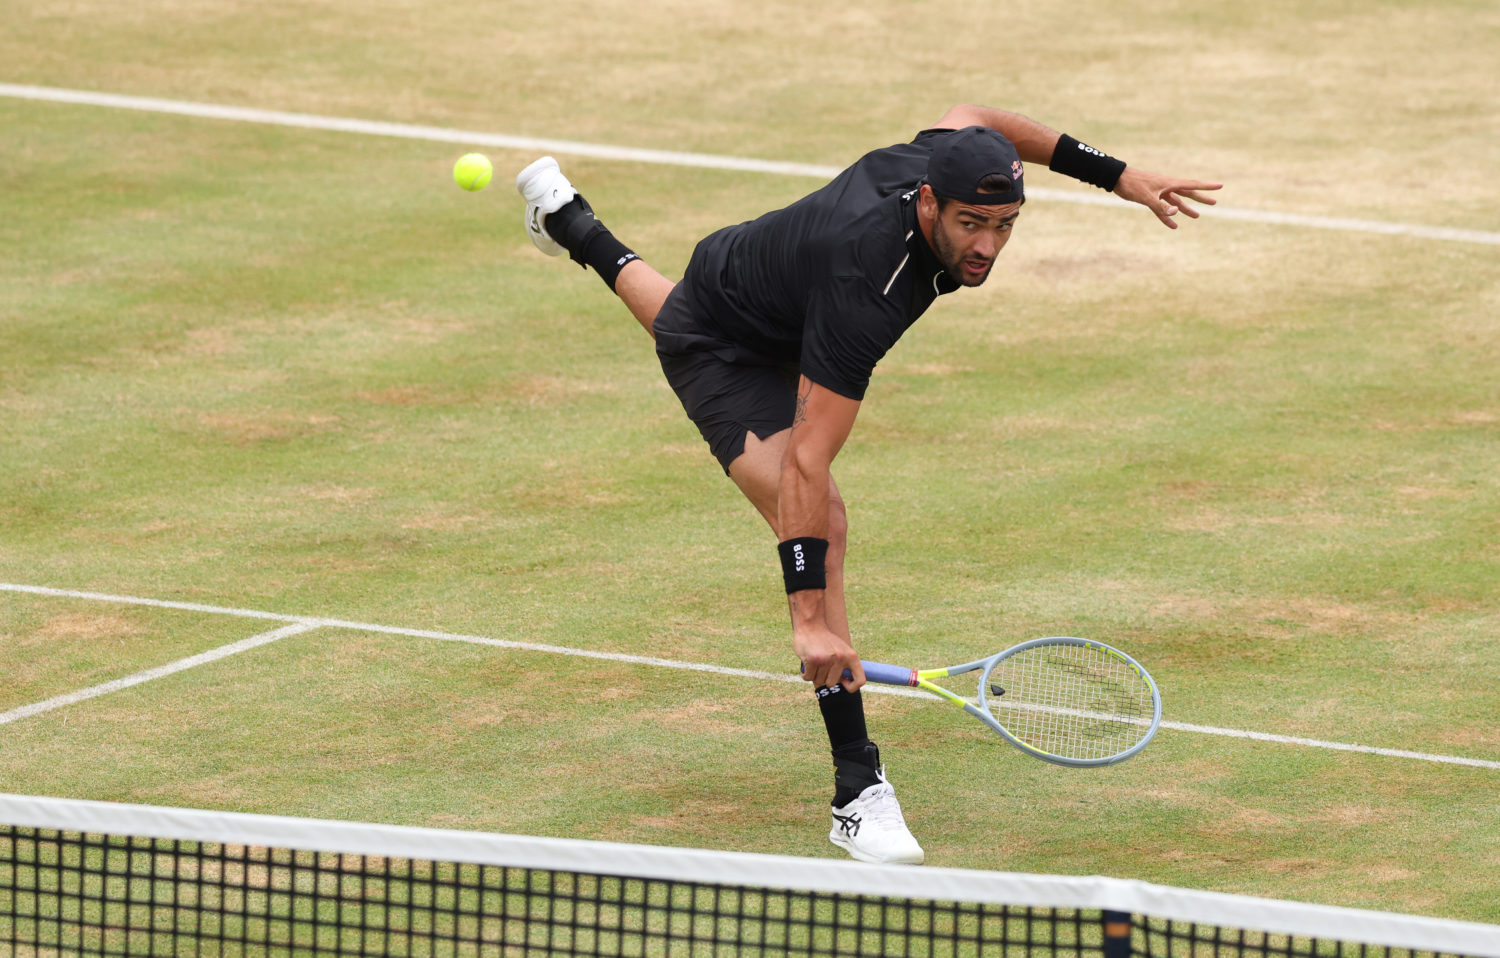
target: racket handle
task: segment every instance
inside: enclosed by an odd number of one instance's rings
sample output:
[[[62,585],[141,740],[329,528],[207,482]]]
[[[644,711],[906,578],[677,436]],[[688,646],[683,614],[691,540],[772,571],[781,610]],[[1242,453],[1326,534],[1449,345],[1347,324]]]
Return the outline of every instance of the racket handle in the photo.
[[[916,671],[909,668],[882,663],[862,660],[862,664],[868,681],[880,684],[900,686],[917,686],[917,681]]]
[[[917,670],[876,662],[861,660],[867,681],[887,685],[918,687]],[[852,672],[846,668],[842,673],[845,679],[852,678]],[[805,673],[805,665],[801,665],[800,670]]]

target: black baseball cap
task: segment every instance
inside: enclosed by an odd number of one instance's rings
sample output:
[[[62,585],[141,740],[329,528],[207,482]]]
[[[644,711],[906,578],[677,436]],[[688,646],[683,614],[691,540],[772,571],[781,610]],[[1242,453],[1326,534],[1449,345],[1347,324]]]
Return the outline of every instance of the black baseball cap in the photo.
[[[970,126],[947,134],[938,138],[929,159],[926,181],[937,195],[945,199],[973,205],[1002,205],[1025,201],[1022,182],[1023,166],[1014,145],[1002,134],[986,127]],[[992,174],[1004,179],[1009,185],[1008,189],[992,192],[979,192],[980,179]]]

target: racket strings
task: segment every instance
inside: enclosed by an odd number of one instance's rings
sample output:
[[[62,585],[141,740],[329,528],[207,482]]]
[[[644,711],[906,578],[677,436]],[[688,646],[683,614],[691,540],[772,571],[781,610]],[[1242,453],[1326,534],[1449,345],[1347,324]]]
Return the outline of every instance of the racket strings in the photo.
[[[998,663],[988,676],[985,700],[993,716],[1016,738],[1037,749],[1061,757],[1077,759],[1106,758],[1128,750],[1149,732],[1156,711],[1151,685],[1129,663],[1091,646],[1042,646],[1025,650]]]

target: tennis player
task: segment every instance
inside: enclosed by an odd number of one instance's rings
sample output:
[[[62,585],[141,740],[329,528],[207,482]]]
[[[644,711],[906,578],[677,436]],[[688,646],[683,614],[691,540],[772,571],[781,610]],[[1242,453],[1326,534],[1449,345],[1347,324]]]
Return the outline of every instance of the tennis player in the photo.
[[[699,242],[680,283],[672,283],[608,231],[550,156],[539,159],[518,174],[516,186],[526,201],[525,224],[533,243],[550,256],[564,254],[597,272],[652,337],[665,376],[725,471],[776,534],[792,622],[793,648],[815,690],[832,751],[835,778],[830,839],[859,861],[921,863],[925,854],[910,832],[867,729],[859,690],[865,681],[846,612],[843,568],[848,539],[846,510],[829,468],[850,433],[877,362],[938,296],[984,283],[1023,211],[1025,163],[1041,164],[1145,206],[1167,227],[1176,228],[1178,215],[1199,216],[1186,201],[1209,204],[1218,185],[1145,172],[1020,115],[994,108],[957,106],[910,142],[870,152],[824,187],[779,211],[716,232]]]

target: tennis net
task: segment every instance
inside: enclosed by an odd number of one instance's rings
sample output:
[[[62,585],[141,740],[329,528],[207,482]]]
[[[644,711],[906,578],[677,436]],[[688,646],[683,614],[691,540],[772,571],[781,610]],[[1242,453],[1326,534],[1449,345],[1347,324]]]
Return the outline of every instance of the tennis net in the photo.
[[[0,953],[25,958],[56,955],[263,956],[341,955],[425,958],[550,955],[669,957],[737,955],[1008,956],[1102,958],[1230,956],[1462,956],[1500,958],[1500,927],[1182,890],[1133,881],[870,865],[841,861],[512,836],[18,796],[0,795]]]

